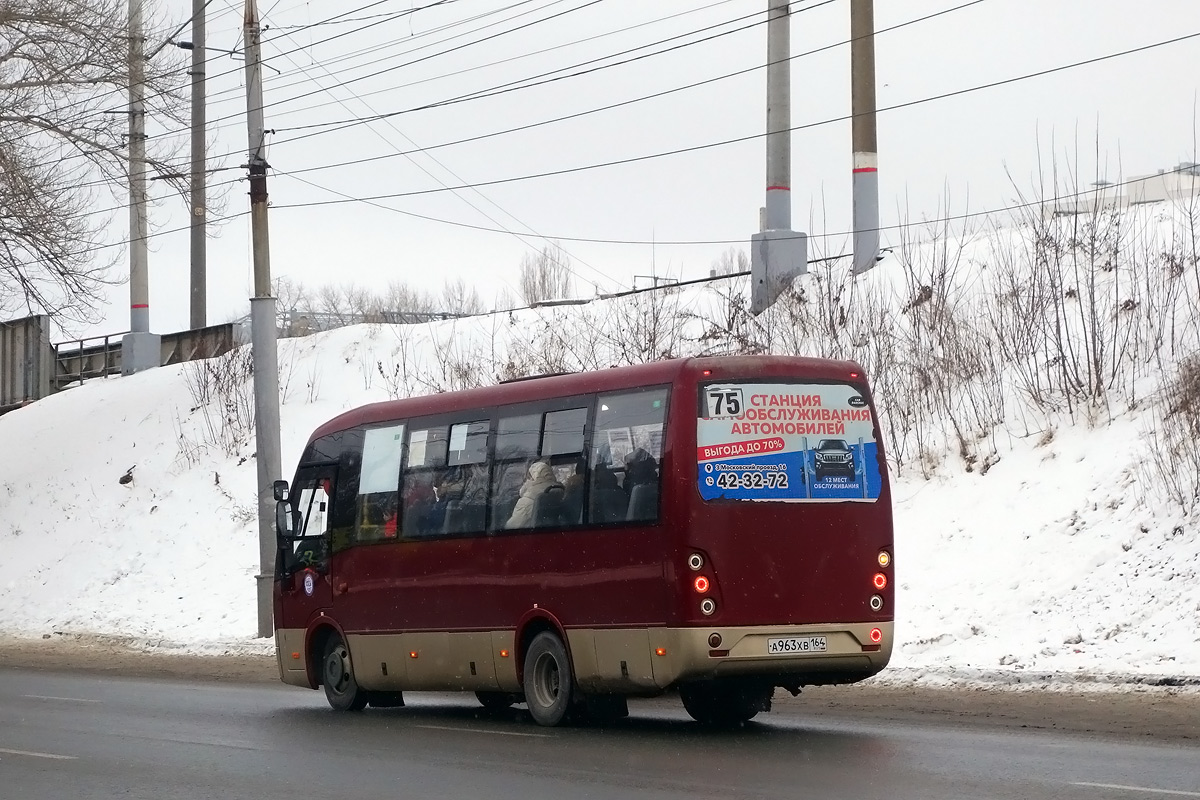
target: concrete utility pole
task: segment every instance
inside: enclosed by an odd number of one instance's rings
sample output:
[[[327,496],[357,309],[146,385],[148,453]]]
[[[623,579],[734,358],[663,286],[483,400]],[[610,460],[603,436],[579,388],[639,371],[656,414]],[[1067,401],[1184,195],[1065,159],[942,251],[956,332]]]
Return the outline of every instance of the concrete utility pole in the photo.
[[[148,249],[147,199],[146,180],[144,81],[145,66],[142,0],[130,0],[128,15],[129,128],[130,290],[130,332],[122,338],[122,374],[126,375],[161,365],[160,337],[149,332]]]
[[[266,135],[263,118],[260,30],[255,0],[246,0],[244,26],[249,156],[249,177],[254,275],[254,296],[251,300],[251,316],[256,422],[260,564],[260,572],[257,577],[258,617],[258,636],[264,638],[273,637],[272,592],[276,546],[273,484],[281,475],[277,342],[275,300],[271,293],[268,223],[267,164],[264,156]]]
[[[206,181],[205,162],[206,128],[205,53],[205,0],[193,0],[191,63],[191,161],[190,194],[191,217],[190,242],[191,291],[190,304],[190,328],[195,329],[206,327]]]
[[[854,250],[853,273],[859,274],[871,269],[878,260],[880,234],[877,140],[873,0],[850,0],[851,19],[853,182],[853,242]]]
[[[757,315],[771,305],[788,286],[793,278],[807,271],[807,235],[791,230],[791,212],[790,19],[789,0],[768,0],[766,183],[766,204],[760,215],[761,231],[751,238],[751,312]]]

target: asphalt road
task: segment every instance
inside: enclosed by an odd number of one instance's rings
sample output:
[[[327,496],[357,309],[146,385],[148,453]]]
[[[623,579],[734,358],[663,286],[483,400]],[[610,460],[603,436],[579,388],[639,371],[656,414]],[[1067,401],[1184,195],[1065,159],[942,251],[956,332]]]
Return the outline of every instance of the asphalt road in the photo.
[[[0,668],[0,798],[86,800],[92,798],[252,798],[259,800],[307,798],[471,798],[537,800],[544,798],[921,798],[1062,798],[1074,800],[1200,797],[1200,741],[1149,742],[945,721],[939,716],[873,721],[858,714],[805,715],[803,703],[792,702],[740,729],[721,731],[694,725],[671,698],[631,702],[631,718],[602,728],[538,729],[520,709],[502,716],[487,716],[468,695],[413,695],[407,708],[338,715],[326,708],[321,694],[279,685],[237,685]]]

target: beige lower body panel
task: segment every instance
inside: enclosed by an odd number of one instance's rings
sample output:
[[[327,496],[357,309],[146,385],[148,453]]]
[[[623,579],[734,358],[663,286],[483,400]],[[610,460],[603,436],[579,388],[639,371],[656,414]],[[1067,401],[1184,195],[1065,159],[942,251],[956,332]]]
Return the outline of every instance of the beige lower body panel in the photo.
[[[662,688],[681,681],[738,676],[769,675],[787,676],[804,685],[806,676],[814,682],[838,682],[838,676],[844,674],[846,682],[851,682],[881,671],[891,658],[894,623],[870,623],[678,628],[649,629],[651,652],[666,651],[653,659],[656,684]],[[773,656],[767,652],[767,639],[778,637],[805,637],[825,636],[827,651]],[[876,647],[869,636],[874,627],[883,633],[877,650],[864,649]],[[709,637],[714,633],[721,634],[720,648],[710,648]],[[713,650],[727,654],[714,655]]]
[[[305,629],[276,629],[277,664],[281,680],[287,684],[311,688],[307,674],[304,647],[306,633]]]
[[[652,694],[684,681],[743,676],[774,676],[801,683],[853,682],[882,670],[891,658],[893,622],[773,626],[603,629],[573,628],[566,633],[577,684],[582,691],[595,693]],[[513,630],[454,633],[350,634],[347,639],[355,677],[362,688],[375,691],[521,691]],[[285,683],[309,687],[303,661],[304,630],[281,629],[276,631],[278,668]],[[780,655],[767,653],[768,638],[824,636],[828,645],[826,652]],[[869,650],[871,628],[879,628],[883,635],[878,650]],[[719,648],[710,648],[709,637],[716,632],[722,637]]]
[[[428,632],[395,634],[353,634],[346,637],[356,678],[363,689],[384,691],[419,690],[428,691],[456,691],[517,690],[515,659],[510,646],[498,648],[493,645],[496,640],[512,642],[513,632],[484,632],[461,633]]]

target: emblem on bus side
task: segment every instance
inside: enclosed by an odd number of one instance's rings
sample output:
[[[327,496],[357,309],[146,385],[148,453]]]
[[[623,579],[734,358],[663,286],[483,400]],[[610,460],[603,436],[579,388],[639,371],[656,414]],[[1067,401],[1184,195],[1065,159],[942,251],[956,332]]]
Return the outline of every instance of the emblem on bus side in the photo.
[[[306,572],[303,579],[303,585],[306,596],[312,596],[315,588],[313,572]]]

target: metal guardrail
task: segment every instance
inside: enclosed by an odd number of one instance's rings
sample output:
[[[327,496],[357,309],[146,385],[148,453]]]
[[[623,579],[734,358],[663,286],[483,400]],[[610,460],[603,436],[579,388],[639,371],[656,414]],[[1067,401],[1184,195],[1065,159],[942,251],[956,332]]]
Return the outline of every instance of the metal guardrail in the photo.
[[[55,391],[91,378],[99,378],[121,374],[122,340],[126,332],[60,342],[54,346],[55,375],[53,387]],[[244,343],[239,335],[239,326],[233,322],[161,335],[161,365],[168,365],[219,356]]]
[[[404,325],[425,323],[457,318],[463,315],[447,312],[384,311],[361,313],[289,309],[280,312],[277,326],[281,337],[300,337],[363,323],[400,324]]]
[[[82,383],[86,379],[98,378],[120,374],[121,341],[126,332],[64,341],[54,345],[54,367],[53,389],[56,391],[76,382]]]
[[[122,341],[127,332],[67,340],[51,345],[49,338],[50,322],[47,316],[36,316],[0,324],[0,414],[90,379],[121,375]],[[455,318],[462,315],[446,312],[379,311],[366,314],[352,314],[293,309],[280,312],[276,328],[281,337],[296,337],[360,323],[417,324]],[[167,365],[219,356],[247,342],[244,324],[234,322],[161,335],[161,365]]]

